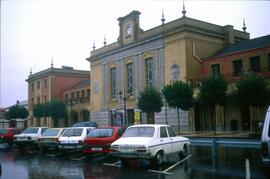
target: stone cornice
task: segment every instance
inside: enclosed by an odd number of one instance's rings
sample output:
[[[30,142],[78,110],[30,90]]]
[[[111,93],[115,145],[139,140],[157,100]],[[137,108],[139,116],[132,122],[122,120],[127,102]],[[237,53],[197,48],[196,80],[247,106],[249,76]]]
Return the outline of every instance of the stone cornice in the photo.
[[[103,57],[137,46],[139,46],[147,42],[155,40],[183,31],[189,31],[214,37],[224,39],[226,38],[226,28],[229,26],[222,26],[190,18],[186,17],[183,17],[145,31],[138,34],[138,40],[132,43],[126,45],[122,45],[116,42],[104,47],[95,50],[91,52],[91,56],[86,59],[90,62]],[[249,39],[249,33],[244,32],[233,29],[233,34],[236,40],[242,40]]]
[[[89,77],[90,79],[90,71],[80,70],[69,69],[57,68],[48,68],[48,69],[38,72],[34,74],[29,75],[28,77],[29,78],[25,80],[28,82],[33,81],[44,77],[53,76],[61,76],[78,77]]]

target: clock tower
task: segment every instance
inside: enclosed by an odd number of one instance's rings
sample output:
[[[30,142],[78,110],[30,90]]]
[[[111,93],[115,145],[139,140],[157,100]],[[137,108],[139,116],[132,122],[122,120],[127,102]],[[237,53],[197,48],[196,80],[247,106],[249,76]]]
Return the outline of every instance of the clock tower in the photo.
[[[141,30],[139,24],[139,15],[142,14],[138,11],[132,11],[131,13],[123,17],[118,18],[120,28],[119,43],[122,45],[124,45],[132,42],[136,40],[138,36],[138,33],[143,30]]]

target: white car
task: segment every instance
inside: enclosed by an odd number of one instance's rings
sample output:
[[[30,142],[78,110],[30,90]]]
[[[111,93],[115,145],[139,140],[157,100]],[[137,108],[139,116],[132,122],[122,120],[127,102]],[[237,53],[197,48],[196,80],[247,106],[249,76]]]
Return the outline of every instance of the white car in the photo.
[[[32,145],[37,145],[38,147],[39,138],[43,132],[47,130],[49,128],[47,127],[31,127],[24,130],[24,131],[17,135],[14,135],[14,143],[21,149],[23,149],[27,146]]]
[[[150,125],[147,124],[143,125],[136,125],[128,127],[122,136],[117,140],[111,144],[112,155],[119,157],[124,165],[128,162],[129,159],[149,159],[155,164],[159,165],[163,162],[164,156],[175,153],[179,154],[180,157],[186,157],[189,151],[188,151],[190,147],[190,143],[189,139],[181,136],[176,136],[176,135],[170,126],[166,125]]]
[[[72,127],[70,128],[66,128],[62,135],[59,138],[59,143],[58,148],[63,151],[64,150],[82,150],[84,145],[83,142],[87,135],[91,130],[95,128],[96,127]]]
[[[270,105],[267,110],[267,111],[264,122],[262,134],[261,139],[261,151],[263,164],[270,165]]]
[[[65,128],[49,128],[43,133],[42,134],[39,139],[39,146],[42,152],[45,152],[50,150],[54,150],[58,149],[58,140],[62,133],[64,132]]]

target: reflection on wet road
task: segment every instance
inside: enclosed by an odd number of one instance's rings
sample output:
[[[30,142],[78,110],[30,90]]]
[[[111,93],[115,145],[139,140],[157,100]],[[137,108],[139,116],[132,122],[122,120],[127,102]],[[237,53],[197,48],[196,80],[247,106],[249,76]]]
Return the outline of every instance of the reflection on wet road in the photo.
[[[1,179],[16,178],[24,179],[31,178],[73,178],[104,178],[108,179],[121,178],[154,178],[170,179],[187,178],[220,178],[247,178],[247,171],[250,171],[250,178],[267,178],[267,173],[269,169],[263,167],[260,160],[260,151],[257,149],[221,148],[222,147],[216,149],[216,153],[213,157],[210,147],[202,147],[194,146],[192,149],[192,157],[182,162],[167,172],[172,173],[168,175],[162,173],[152,172],[152,170],[161,172],[167,169],[179,161],[178,156],[172,156],[161,166],[153,166],[147,161],[137,161],[139,160],[130,161],[129,165],[125,167],[121,167],[117,161],[119,160],[112,158],[107,158],[104,156],[99,156],[89,159],[79,154],[62,155],[60,154],[39,154],[38,152],[24,153],[19,153],[16,149],[6,150],[0,150],[0,162],[2,166],[2,174]],[[111,164],[116,163],[116,165],[104,165],[104,163]],[[247,160],[248,164],[249,170],[247,170]]]

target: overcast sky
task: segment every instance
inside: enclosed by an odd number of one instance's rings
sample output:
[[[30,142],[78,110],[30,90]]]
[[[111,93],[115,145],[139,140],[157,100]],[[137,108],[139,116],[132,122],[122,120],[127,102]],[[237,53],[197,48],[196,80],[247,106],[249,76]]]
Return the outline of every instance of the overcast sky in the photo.
[[[161,24],[161,20],[162,9],[164,9],[165,23],[176,19],[182,17],[182,1],[178,0],[112,0],[108,1],[104,0],[1,0],[1,39],[0,94],[0,107],[7,107],[16,103],[16,100],[22,101],[27,99],[27,80],[31,67],[33,73],[49,68],[53,57],[54,67],[61,68],[62,65],[71,66],[77,69],[86,70],[90,70],[90,63],[84,59],[89,57],[94,40],[97,48],[103,47],[104,35],[108,44],[117,41],[119,30],[117,18],[127,15],[133,10],[137,10],[141,12],[140,19],[140,25],[143,30],[147,30],[152,28]],[[243,18],[245,18],[247,29],[251,38],[259,37],[270,34],[270,22],[269,18],[270,10],[270,1],[218,1],[186,0],[185,3],[188,17],[220,25],[232,25],[235,29],[242,30],[243,22]]]

